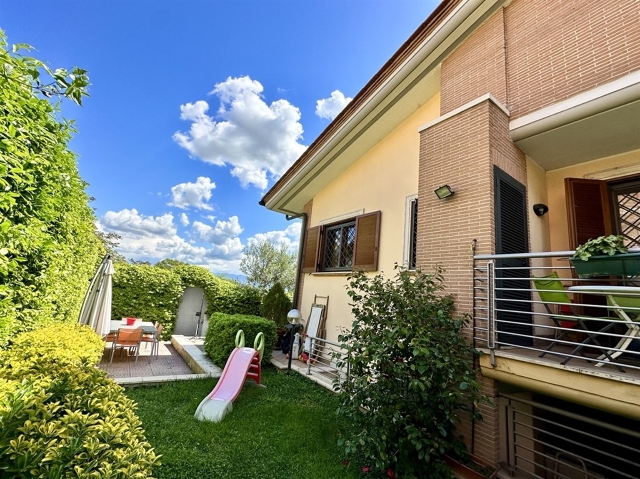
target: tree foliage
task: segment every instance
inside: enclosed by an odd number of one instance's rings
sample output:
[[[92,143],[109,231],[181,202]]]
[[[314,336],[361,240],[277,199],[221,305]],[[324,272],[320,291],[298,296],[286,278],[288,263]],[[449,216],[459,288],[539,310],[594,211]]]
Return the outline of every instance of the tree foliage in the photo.
[[[243,260],[241,260],[240,269],[247,277],[247,282],[252,285],[265,292],[269,290],[276,282],[280,282],[285,291],[293,291],[296,273],[296,256],[288,250],[287,245],[283,242],[278,243],[265,239],[252,242],[245,247]]]
[[[350,367],[350,374],[340,383],[333,384],[342,391],[339,413],[355,426],[348,436],[339,440],[348,455],[363,458],[369,466],[381,471],[391,468],[402,478],[428,477],[432,478],[449,477],[448,469],[443,462],[443,454],[452,450],[460,453],[465,449],[454,434],[460,411],[481,398],[472,365],[473,349],[461,334],[467,318],[453,316],[454,308],[452,298],[443,295],[442,271],[438,268],[433,275],[400,271],[393,279],[385,280],[381,274],[371,278],[362,272],[350,277],[348,288],[354,319],[351,329],[338,336],[345,353],[336,357],[339,367]]]
[[[292,300],[286,295],[282,286],[279,282],[276,282],[270,289],[263,299],[261,306],[261,312],[262,316],[274,322],[278,328],[283,328],[287,322],[287,315],[292,306]]]
[[[86,184],[78,174],[75,154],[67,148],[74,130],[72,123],[60,117],[59,103],[54,105],[47,99],[56,96],[70,99],[80,105],[88,84],[86,72],[78,68],[68,71],[64,69],[51,70],[43,62],[19,53],[30,49],[29,45],[16,45],[9,51],[4,33],[0,30],[0,345],[5,344],[10,337],[20,331],[26,331],[53,320],[76,320],[89,281],[105,250],[95,231],[95,217],[85,190]]]

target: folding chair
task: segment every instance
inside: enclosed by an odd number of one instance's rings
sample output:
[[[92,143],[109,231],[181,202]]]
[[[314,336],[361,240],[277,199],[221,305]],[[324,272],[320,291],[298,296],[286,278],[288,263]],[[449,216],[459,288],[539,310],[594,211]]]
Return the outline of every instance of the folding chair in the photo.
[[[554,329],[554,340],[539,357],[543,357],[565,336],[577,325],[577,321],[569,320],[562,313],[567,312],[571,316],[579,316],[576,312],[569,296],[565,289],[563,284],[559,277],[555,271],[546,276],[538,278],[533,277],[532,282],[550,318],[554,323],[557,329]],[[554,307],[555,311],[552,310],[552,304]]]
[[[161,334],[163,329],[163,325],[156,322],[155,327],[156,325],[156,332],[152,334],[147,333],[142,335],[142,342],[147,343],[145,344],[152,343],[151,356],[158,356],[159,351],[159,343]]]
[[[138,358],[140,346],[142,340],[143,330],[142,328],[138,328],[134,329],[118,329],[118,330],[114,339],[109,362],[112,362],[116,347],[117,348],[128,348],[130,354],[135,348],[136,356],[136,363]]]
[[[616,318],[606,317],[597,318],[581,315],[577,313],[566,290],[556,271],[549,275],[538,278],[532,277],[533,284],[551,318],[557,327],[556,332],[561,331],[539,357],[543,357],[548,353],[565,357],[561,364],[566,364],[577,354],[584,356],[583,350],[588,344],[592,344],[602,352],[602,358],[612,361],[611,355],[597,339],[597,335],[606,332],[615,325],[611,322],[597,331],[590,330],[584,322],[590,320],[611,320]],[[558,344],[567,333],[577,326],[587,337],[569,354],[555,353],[550,350]],[[559,312],[554,313],[550,306],[555,305]],[[570,315],[562,314],[562,309],[570,311]],[[615,365],[618,370],[624,371],[619,365]]]

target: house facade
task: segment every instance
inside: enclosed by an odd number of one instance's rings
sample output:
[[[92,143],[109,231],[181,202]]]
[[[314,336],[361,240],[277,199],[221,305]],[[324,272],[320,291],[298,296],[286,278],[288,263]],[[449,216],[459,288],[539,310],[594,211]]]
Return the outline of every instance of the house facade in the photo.
[[[640,477],[640,469],[624,457],[640,450],[640,367],[630,342],[615,360],[593,361],[588,342],[596,355],[621,348],[615,341],[609,346],[589,332],[567,334],[563,343],[553,343],[559,331],[529,280],[556,271],[568,287],[579,283],[567,254],[589,238],[607,234],[624,234],[629,246],[640,246],[640,3],[635,0],[512,0],[443,0],[438,7],[263,198],[265,207],[304,220],[297,304],[305,318],[317,295],[331,297],[326,316],[326,339],[335,341],[341,328],[349,328],[352,318],[345,287],[347,274],[356,269],[393,276],[395,264],[428,272],[437,264],[444,266],[447,292],[454,295],[457,311],[473,318],[468,331],[470,340],[485,352],[476,365],[485,392],[493,398],[496,406],[482,405],[483,422],[461,424],[460,431],[473,454],[519,477]],[[448,185],[453,194],[441,200],[434,192]],[[616,445],[632,443],[633,450],[625,452]],[[547,347],[556,352],[565,346],[570,353],[545,353]],[[591,300],[576,296],[571,301],[589,304]],[[614,339],[627,333],[613,328]]]

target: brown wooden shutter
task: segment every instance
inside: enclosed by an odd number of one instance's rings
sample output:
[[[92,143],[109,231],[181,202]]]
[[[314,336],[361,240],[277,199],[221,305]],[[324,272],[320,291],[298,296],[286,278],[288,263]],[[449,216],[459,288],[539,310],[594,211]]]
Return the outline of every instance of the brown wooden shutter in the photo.
[[[612,234],[612,227],[610,206],[606,182],[599,180],[594,180],[578,178],[565,178],[565,191],[567,207],[570,249],[574,249],[590,239]]]
[[[320,249],[321,227],[317,225],[317,227],[310,228],[306,231],[302,263],[302,273],[310,273],[318,271],[319,260],[318,257]]]
[[[353,269],[363,271],[376,271],[378,266],[378,260],[379,238],[381,211],[378,211],[356,217],[356,231]]]

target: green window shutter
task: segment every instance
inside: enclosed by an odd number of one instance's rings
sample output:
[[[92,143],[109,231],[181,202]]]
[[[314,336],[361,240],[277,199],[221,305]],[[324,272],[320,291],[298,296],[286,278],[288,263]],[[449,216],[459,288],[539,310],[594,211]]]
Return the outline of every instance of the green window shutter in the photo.
[[[356,230],[353,271],[376,271],[378,267],[378,261],[379,239],[381,211],[370,213],[356,217]]]

